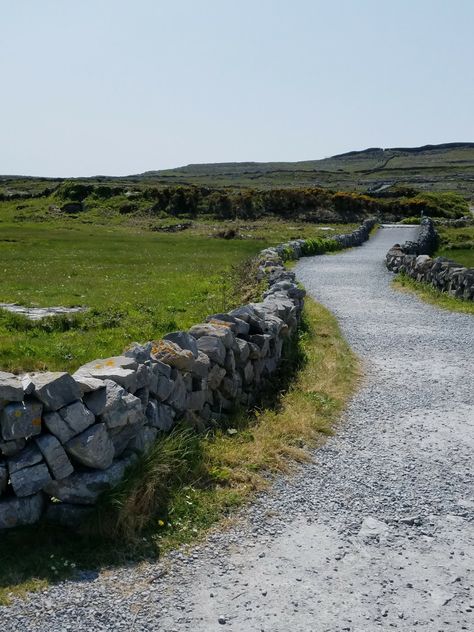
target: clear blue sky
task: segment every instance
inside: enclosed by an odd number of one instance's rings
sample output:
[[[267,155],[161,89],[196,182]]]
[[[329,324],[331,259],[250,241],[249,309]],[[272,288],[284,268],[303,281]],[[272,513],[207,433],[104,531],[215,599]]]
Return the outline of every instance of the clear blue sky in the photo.
[[[474,141],[474,0],[4,0],[0,0],[1,21],[0,52],[0,173],[58,176],[106,174],[122,175],[198,162],[305,160],[372,146],[406,146],[455,141]]]

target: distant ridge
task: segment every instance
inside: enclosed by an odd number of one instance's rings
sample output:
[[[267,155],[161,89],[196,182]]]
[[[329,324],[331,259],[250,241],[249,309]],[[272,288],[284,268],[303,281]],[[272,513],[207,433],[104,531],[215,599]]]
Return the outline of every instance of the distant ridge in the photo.
[[[338,158],[360,154],[366,154],[376,152],[392,152],[417,153],[434,150],[439,150],[461,148],[474,148],[474,142],[451,142],[453,143],[431,144],[415,147],[404,147],[382,148],[375,147],[357,151],[356,150],[334,155],[332,158]]]

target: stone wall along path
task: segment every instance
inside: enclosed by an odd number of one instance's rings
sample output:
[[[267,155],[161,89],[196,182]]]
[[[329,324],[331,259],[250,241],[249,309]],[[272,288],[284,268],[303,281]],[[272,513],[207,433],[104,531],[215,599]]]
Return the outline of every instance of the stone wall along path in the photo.
[[[472,459],[474,407],[472,352],[474,345],[474,317],[444,311],[391,288],[391,275],[384,266],[384,255],[392,244],[416,237],[416,227],[383,228],[363,247],[340,254],[301,259],[295,271],[311,295],[334,311],[350,344],[359,355],[366,374],[336,435],[314,454],[314,462],[302,466],[297,476],[277,479],[271,490],[242,512],[230,530],[215,534],[189,553],[175,551],[158,563],[105,571],[99,575],[83,573],[79,581],[60,584],[13,606],[0,608],[0,618],[4,631],[50,632],[54,630],[136,632],[147,630],[213,632],[224,629],[234,632],[376,632],[380,630],[439,632],[473,630],[473,467]]]

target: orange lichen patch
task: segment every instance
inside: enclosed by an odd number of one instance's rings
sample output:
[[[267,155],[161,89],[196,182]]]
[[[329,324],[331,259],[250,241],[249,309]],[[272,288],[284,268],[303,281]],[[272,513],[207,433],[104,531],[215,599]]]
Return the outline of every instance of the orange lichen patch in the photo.
[[[22,411],[20,410],[16,410],[14,414],[16,415],[14,416],[18,418],[22,416]]]
[[[41,421],[42,423],[41,417],[37,417],[32,420],[32,425],[36,427],[42,426],[41,425]]]
[[[107,360],[109,361],[105,362],[105,366],[112,367],[116,365],[114,364],[116,364],[114,360]]]
[[[189,350],[182,349],[177,345],[171,342],[163,340],[159,340],[154,343],[151,352],[153,356],[159,355],[161,360],[166,356],[174,357],[183,356],[194,358],[193,353]]]
[[[218,327],[230,329],[232,324],[228,322],[216,319],[212,319],[208,321],[209,323],[216,327]]]

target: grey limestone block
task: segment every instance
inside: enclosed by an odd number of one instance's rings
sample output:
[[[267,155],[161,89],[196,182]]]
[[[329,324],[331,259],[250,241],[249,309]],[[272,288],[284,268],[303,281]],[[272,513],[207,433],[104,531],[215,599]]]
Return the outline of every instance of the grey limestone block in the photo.
[[[47,464],[54,479],[61,479],[71,475],[74,469],[63,447],[55,436],[45,433],[47,434],[42,434],[35,439],[36,444],[41,452],[42,455]]]
[[[130,457],[113,462],[111,466],[104,470],[95,470],[83,472],[75,472],[68,477],[59,481],[53,481],[46,486],[44,490],[49,496],[56,498],[66,503],[86,505],[90,505],[94,504],[100,494],[104,491],[116,485],[122,478],[127,466],[133,463],[134,459]]]
[[[172,370],[170,365],[166,364],[158,359],[154,358],[151,363],[151,368],[154,374],[158,376],[163,375],[169,379],[171,376],[171,370]]]
[[[83,431],[94,423],[95,419],[94,415],[80,400],[62,408],[58,411],[59,415],[66,425],[69,430],[66,434],[70,434],[69,438],[73,437]],[[45,415],[45,422],[51,432],[63,443],[64,441],[54,430],[54,429],[48,426],[48,421]]]
[[[166,401],[169,405],[173,406],[177,410],[182,411],[186,409],[187,396],[187,392],[186,383],[183,377],[180,373],[177,373],[174,382],[174,387],[170,395]]]
[[[134,435],[128,444],[127,448],[139,454],[148,452],[153,445],[156,439],[158,433],[158,429],[150,426],[142,426],[137,433],[134,434]]]
[[[35,465],[18,470],[10,474],[10,481],[15,494],[19,497],[32,496],[41,490],[52,480],[48,468],[44,462],[42,462]]]
[[[232,331],[237,335],[247,335],[249,332],[249,324],[243,320],[227,313],[219,313],[210,316],[206,318],[206,322],[228,323]]]
[[[176,343],[170,340],[159,340],[154,345],[152,349],[152,358],[177,369],[188,371],[192,370],[197,354],[196,355],[191,351],[187,349],[183,349]]]
[[[21,380],[13,374],[0,371],[0,401],[21,402],[24,396],[24,389]]]
[[[47,372],[43,373],[35,373],[30,376],[35,388],[34,394],[44,405],[47,410],[54,411],[59,409],[81,397],[81,391],[79,386],[72,376],[64,372]]]
[[[8,459],[8,467],[10,475],[20,470],[34,465],[44,460],[41,452],[35,444],[31,443],[15,456]]]
[[[226,354],[226,348],[222,341],[218,337],[211,335],[204,335],[199,337],[197,341],[198,347],[200,351],[208,356],[212,362],[218,363],[220,365],[224,365]]]
[[[195,338],[187,332],[181,331],[177,331],[165,335],[163,339],[172,342],[176,344],[182,349],[191,351],[194,357],[196,358],[198,354],[198,350]]]
[[[96,410],[102,410],[99,419],[104,422],[109,429],[120,427],[130,424],[136,423],[143,419],[143,408],[141,399],[128,392],[110,380],[107,380],[106,397],[105,406],[103,402],[89,402],[92,407]]]
[[[25,498],[8,498],[0,500],[0,529],[11,528],[36,523],[40,519],[44,503],[43,494],[39,493]]]
[[[107,469],[112,463],[114,456],[114,446],[108,434],[104,423],[98,423],[91,426],[81,433],[67,442],[65,445],[66,452],[70,455],[78,462],[91,468],[102,469]]]
[[[226,348],[231,348],[234,341],[234,336],[230,327],[223,323],[220,325],[214,322],[195,325],[189,329],[190,334],[199,340],[202,336],[216,336],[223,343]]]
[[[142,423],[137,425],[128,425],[114,428],[109,431],[109,435],[113,445],[114,449],[114,458],[119,457],[124,452],[127,447],[129,443],[133,438],[140,430]]]
[[[123,355],[127,357],[133,358],[137,363],[142,364],[149,361],[152,348],[153,345],[151,341],[144,344],[134,343],[125,351]]]
[[[172,408],[155,400],[150,400],[146,410],[146,415],[149,425],[162,431],[167,432],[174,426],[174,412]]]
[[[0,412],[0,423],[2,438],[7,441],[24,438],[41,433],[41,420],[42,404],[33,400],[28,400],[23,402],[13,402],[5,406]]]
[[[151,394],[157,398],[162,401],[166,400],[170,395],[174,387],[174,382],[168,377],[164,375],[157,376],[157,381],[154,390],[150,390]]]
[[[130,392],[134,392],[137,387],[137,373],[136,371],[138,364],[134,358],[123,356],[116,356],[111,358],[96,360],[84,365],[77,370],[73,377],[79,379],[85,377],[91,377],[106,380],[108,379],[118,383]]]

